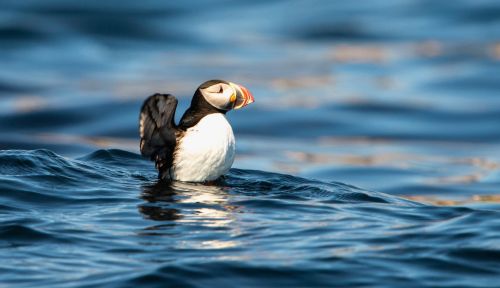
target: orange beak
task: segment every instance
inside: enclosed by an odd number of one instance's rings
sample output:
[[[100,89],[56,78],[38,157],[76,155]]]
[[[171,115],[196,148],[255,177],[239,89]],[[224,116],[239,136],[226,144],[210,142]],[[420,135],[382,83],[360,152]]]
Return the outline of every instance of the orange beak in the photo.
[[[242,86],[231,82],[228,83],[234,88],[236,94],[231,96],[231,100],[234,104],[233,109],[239,109],[248,105],[254,102],[254,98],[252,94],[249,91],[249,90]]]

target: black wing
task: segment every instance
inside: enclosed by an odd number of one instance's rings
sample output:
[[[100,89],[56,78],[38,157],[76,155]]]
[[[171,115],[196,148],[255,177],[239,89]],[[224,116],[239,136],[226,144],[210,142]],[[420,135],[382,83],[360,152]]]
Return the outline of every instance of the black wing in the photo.
[[[146,99],[141,109],[139,125],[140,139],[140,150],[142,155],[149,158],[153,161],[155,161],[156,167],[159,172],[159,177],[164,178],[172,165],[174,152],[176,144],[176,133],[178,129],[174,119],[178,101],[173,95],[167,94],[154,94]]]

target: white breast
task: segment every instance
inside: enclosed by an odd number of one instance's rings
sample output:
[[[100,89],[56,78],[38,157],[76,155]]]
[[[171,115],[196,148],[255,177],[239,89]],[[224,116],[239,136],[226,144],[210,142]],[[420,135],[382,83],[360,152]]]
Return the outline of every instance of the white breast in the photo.
[[[177,144],[172,168],[170,172],[172,179],[181,181],[196,182],[210,181],[215,180],[229,171],[234,160],[235,152],[235,142],[232,129],[225,116],[220,113],[214,113],[208,115],[203,118],[194,126],[187,130]]]

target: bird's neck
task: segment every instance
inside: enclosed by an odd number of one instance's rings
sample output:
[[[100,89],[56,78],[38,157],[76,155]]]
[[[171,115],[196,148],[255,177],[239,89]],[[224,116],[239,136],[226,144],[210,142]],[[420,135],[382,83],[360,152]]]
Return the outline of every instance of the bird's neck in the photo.
[[[210,114],[216,113],[220,113],[225,114],[227,111],[215,108],[205,100],[201,94],[198,89],[194,95],[191,102],[191,106],[186,110],[182,117],[178,126],[180,128],[183,130],[187,130],[189,128],[194,126],[204,117]]]

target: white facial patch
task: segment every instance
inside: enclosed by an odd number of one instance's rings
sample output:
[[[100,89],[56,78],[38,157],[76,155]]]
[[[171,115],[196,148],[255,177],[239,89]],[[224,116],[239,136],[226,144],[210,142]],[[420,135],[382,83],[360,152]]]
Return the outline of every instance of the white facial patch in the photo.
[[[231,100],[230,100],[232,95],[235,94],[234,88],[225,83],[218,83],[203,89],[200,89],[200,91],[207,102],[213,106],[219,109],[223,110],[227,110],[232,105],[229,105]]]

